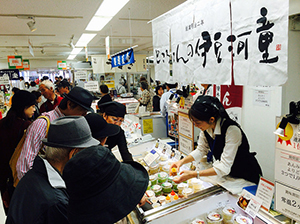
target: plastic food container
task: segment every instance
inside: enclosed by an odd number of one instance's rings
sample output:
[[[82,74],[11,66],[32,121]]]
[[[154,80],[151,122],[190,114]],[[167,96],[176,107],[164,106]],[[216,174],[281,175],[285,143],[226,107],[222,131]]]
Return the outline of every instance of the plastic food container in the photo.
[[[197,218],[190,223],[192,224],[205,224],[205,221],[204,221],[200,219]]]
[[[223,221],[222,215],[215,211],[211,212],[207,215],[207,223],[210,224],[222,224],[222,220]]]
[[[155,165],[149,167],[149,174],[154,175],[152,174],[158,173],[159,169],[159,164],[155,164]]]
[[[193,189],[191,188],[184,188],[182,191],[182,193],[184,197],[188,197],[190,195],[194,193]]]
[[[159,195],[158,200],[160,203],[161,204],[166,203],[166,197],[164,196],[160,196]]]
[[[168,182],[173,184],[173,182],[174,176],[169,176],[167,180]]]
[[[172,189],[172,184],[168,182],[166,182],[162,184],[162,190],[164,194],[166,194],[171,193]]]
[[[160,157],[160,161],[167,161],[168,160],[168,156],[166,155],[161,155]]]
[[[162,187],[159,185],[154,185],[153,184],[152,189],[155,194],[155,196],[160,196],[162,193]]]
[[[188,186],[188,185],[184,183],[181,183],[177,185],[178,192],[179,196],[183,196],[183,192],[182,194],[183,189],[187,188]]]
[[[153,203],[152,206],[154,208],[160,207],[160,204],[158,203]]]
[[[245,216],[241,215],[236,215],[234,218],[234,224],[252,224],[252,220],[249,218]]]
[[[147,189],[146,194],[148,197],[149,198],[151,198],[155,196],[155,195],[154,191],[150,190],[148,190]]]
[[[158,174],[158,183],[163,183],[167,181],[168,175],[166,172],[161,172],[159,173]]]
[[[155,175],[150,175],[149,178],[150,183],[151,181],[151,186],[155,185],[159,182],[157,181],[158,179],[157,174],[153,174]]]
[[[162,172],[163,171],[163,167],[169,164],[168,163],[167,161],[162,161],[164,162],[160,162],[159,164],[159,168]]]
[[[233,207],[229,206],[227,206],[223,208],[222,212],[223,220],[226,221],[230,221],[236,213],[236,211]]]
[[[169,171],[169,165],[166,165],[162,167],[162,171],[168,173]]]
[[[197,192],[201,190],[203,186],[202,187],[202,182],[198,179],[194,179],[190,182],[192,182],[192,186],[194,190],[194,192]]]

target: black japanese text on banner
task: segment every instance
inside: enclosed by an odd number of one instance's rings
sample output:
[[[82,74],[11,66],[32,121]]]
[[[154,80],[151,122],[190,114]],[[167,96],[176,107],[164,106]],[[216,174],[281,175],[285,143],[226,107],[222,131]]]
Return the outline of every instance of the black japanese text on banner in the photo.
[[[286,0],[280,0],[268,1],[258,0],[254,2],[249,0],[230,0],[226,1],[214,0],[209,1],[203,0],[191,0],[186,2],[160,17],[152,21],[153,29],[153,40],[156,78],[165,81],[169,81],[169,59],[172,59],[173,73],[173,81],[186,82],[223,84],[250,85],[282,85],[287,79],[287,43],[288,21],[288,6],[289,2]],[[229,22],[232,17],[232,24]],[[171,36],[168,35],[170,29]],[[171,44],[171,52],[169,49]]]

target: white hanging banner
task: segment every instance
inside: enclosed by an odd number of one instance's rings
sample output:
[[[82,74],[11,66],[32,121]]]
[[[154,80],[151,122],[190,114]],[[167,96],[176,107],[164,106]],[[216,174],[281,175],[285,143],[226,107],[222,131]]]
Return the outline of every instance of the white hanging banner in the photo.
[[[289,0],[283,0],[266,1],[260,0],[252,1],[248,0],[190,0],[184,3],[152,21],[155,72],[156,78],[162,81],[193,82],[199,85],[200,83],[219,84],[252,85],[263,85],[274,86],[284,84],[287,79],[287,54],[288,12]],[[170,70],[169,59],[172,59],[172,75],[170,79]]]

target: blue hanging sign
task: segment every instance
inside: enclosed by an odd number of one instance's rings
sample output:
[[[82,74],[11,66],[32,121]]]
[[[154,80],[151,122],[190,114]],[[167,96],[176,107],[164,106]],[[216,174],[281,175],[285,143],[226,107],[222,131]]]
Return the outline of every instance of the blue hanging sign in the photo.
[[[131,49],[127,50],[112,57],[112,62],[111,60],[112,69],[113,67],[117,67],[124,66],[125,65],[134,63],[134,55],[132,47]]]

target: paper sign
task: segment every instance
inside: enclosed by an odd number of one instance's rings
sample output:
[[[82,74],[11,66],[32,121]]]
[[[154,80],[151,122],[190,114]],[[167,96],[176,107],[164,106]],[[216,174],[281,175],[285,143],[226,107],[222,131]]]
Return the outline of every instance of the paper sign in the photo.
[[[253,96],[254,101],[253,103],[254,105],[266,107],[270,107],[270,92],[267,90],[254,90],[254,98]]]
[[[250,193],[244,189],[243,190],[237,202],[238,207],[242,209],[253,218],[255,218],[261,206],[262,202],[262,200]]]
[[[274,183],[271,182],[262,177],[261,177],[259,182],[256,194],[256,197],[260,198],[262,201],[262,208],[267,211],[269,210],[273,198],[274,188]]]
[[[5,74],[1,77],[0,78],[0,84],[3,85],[8,85],[9,83],[9,76],[6,74]]]
[[[75,73],[74,71],[75,80],[77,80],[82,79],[87,80],[88,75],[87,77],[87,71],[76,71]]]
[[[160,156],[155,149],[153,149],[143,158],[145,159],[143,159],[146,164],[146,165],[150,167],[152,164],[153,162],[154,164],[155,160],[157,160]]]
[[[146,134],[153,133],[153,119],[144,119],[143,122],[143,133]]]
[[[278,182],[276,182],[275,187],[275,210],[282,213],[283,214],[290,218],[299,222],[300,222],[300,191],[289,187],[282,184]]]
[[[179,126],[179,134],[183,135],[191,139],[193,138],[193,125],[191,121],[189,120],[188,115],[183,113],[179,113],[179,120],[178,118]]]
[[[99,85],[98,81],[90,81],[86,83],[85,82],[84,87],[85,89],[92,92],[99,92]]]
[[[275,180],[283,183],[292,187],[297,188],[300,190],[300,183],[299,185],[300,177],[300,155],[298,154],[279,149],[276,149],[275,154],[275,165],[276,163],[275,170]]]
[[[193,146],[194,148],[193,143],[194,143],[193,140],[188,139],[181,135],[179,135],[179,150],[187,155],[191,152],[193,151]]]

